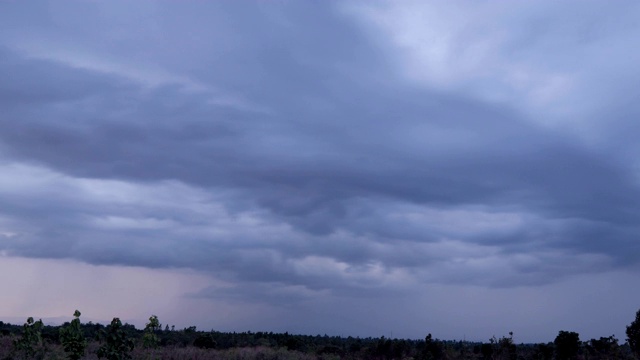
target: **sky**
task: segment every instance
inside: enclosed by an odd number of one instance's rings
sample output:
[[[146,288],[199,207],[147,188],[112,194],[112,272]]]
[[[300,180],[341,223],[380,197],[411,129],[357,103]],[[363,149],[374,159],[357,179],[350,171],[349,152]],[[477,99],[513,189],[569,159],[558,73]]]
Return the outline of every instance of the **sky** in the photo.
[[[154,313],[162,324],[225,331],[265,331],[374,337],[462,339],[484,341],[513,332],[515,342],[551,342],[560,330],[579,332],[582,340],[613,335],[625,342],[625,329],[640,307],[640,141],[640,69],[638,2],[553,1],[30,1],[0,1],[0,282],[0,319],[22,322],[28,316],[67,321],[78,308],[84,321],[108,322],[116,316],[140,327]]]

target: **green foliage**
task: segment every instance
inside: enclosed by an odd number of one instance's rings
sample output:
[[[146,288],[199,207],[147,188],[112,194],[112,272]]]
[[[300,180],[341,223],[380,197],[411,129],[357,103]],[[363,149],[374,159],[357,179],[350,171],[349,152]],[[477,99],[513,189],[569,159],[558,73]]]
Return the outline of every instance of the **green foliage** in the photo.
[[[627,340],[632,352],[636,357],[636,358],[640,359],[640,309],[636,313],[636,317],[634,321],[630,325],[626,327]]]
[[[105,340],[105,344],[99,348],[97,352],[98,358],[105,358],[108,360],[119,360],[130,359],[132,358],[130,354],[134,347],[134,341],[128,337],[127,333],[124,329],[120,319],[116,317],[106,329],[103,334]]]
[[[580,346],[579,334],[575,332],[564,331],[560,331],[555,340],[554,341],[556,348],[556,360],[565,360],[574,359],[577,357]]]
[[[34,321],[33,317],[29,317],[23,327],[22,336],[19,338],[14,340],[14,350],[18,352],[23,353],[29,358],[33,358],[38,350],[38,348],[42,348],[42,338],[41,334],[43,326],[42,320]]]
[[[156,315],[152,315],[149,319],[149,323],[147,323],[144,330],[143,341],[143,346],[146,348],[157,348],[159,342],[159,338],[155,333],[161,329],[161,325]]]
[[[79,318],[81,314],[77,309],[74,313],[74,318],[69,325],[68,325],[59,329],[60,341],[70,360],[77,360],[84,356],[85,350],[87,345],[81,325],[80,319]]]

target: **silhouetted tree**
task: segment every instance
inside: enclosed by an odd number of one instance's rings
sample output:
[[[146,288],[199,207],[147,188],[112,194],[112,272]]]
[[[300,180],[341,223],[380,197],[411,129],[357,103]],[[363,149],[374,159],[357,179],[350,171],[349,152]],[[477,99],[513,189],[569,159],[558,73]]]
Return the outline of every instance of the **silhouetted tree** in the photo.
[[[634,321],[630,325],[626,327],[627,340],[632,351],[636,357],[640,359],[640,309],[636,313],[636,317]]]
[[[551,343],[546,344],[542,343],[537,345],[534,354],[534,359],[541,360],[552,360],[554,351],[554,347],[552,343]]]
[[[579,334],[575,332],[564,331],[560,331],[554,342],[556,349],[556,360],[566,360],[575,359],[578,353],[580,346]]]
[[[480,352],[482,355],[483,359],[488,360],[489,360],[492,358],[493,352],[493,347],[492,343],[483,343],[480,347]]]
[[[613,335],[608,337],[601,337],[597,340],[593,339],[586,343],[586,347],[588,352],[590,356],[594,356],[597,358],[607,359],[614,358],[619,358],[619,349],[618,340]]]
[[[493,348],[492,351],[492,359],[513,360],[517,359],[517,348],[513,341],[513,332],[509,332],[509,337],[503,337],[498,340],[495,336],[490,339],[490,342]]]
[[[443,344],[438,340],[434,340],[430,332],[425,338],[425,347],[423,355],[423,359],[430,360],[438,360],[443,358],[444,350]]]

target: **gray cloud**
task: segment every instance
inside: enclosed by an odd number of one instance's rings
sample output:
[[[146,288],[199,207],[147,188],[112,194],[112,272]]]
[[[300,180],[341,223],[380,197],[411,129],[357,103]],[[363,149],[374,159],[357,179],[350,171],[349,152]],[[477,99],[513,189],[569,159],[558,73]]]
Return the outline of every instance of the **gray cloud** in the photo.
[[[2,174],[0,178],[0,250],[14,257],[69,258],[94,264],[196,269],[230,283],[205,289],[196,296],[291,304],[318,296],[353,297],[409,294],[410,289],[428,284],[458,284],[510,288],[553,283],[565,277],[638,267],[637,242],[640,196],[635,164],[627,157],[635,139],[622,129],[634,127],[635,104],[621,97],[628,87],[621,85],[620,98],[612,102],[615,124],[594,142],[535,118],[545,113],[526,101],[489,101],[473,92],[442,85],[465,81],[465,67],[460,80],[451,74],[420,87],[397,74],[393,45],[375,41],[336,4],[249,5],[245,4],[200,4],[201,8],[164,3],[142,5],[120,20],[121,6],[93,3],[74,10],[80,15],[73,24],[60,4],[27,15],[17,4],[2,4],[18,17],[40,19],[39,26],[17,34],[15,21],[4,23],[9,35],[0,36],[0,150]],[[523,30],[513,42],[526,41],[525,53],[542,51],[530,37],[540,32]],[[503,62],[520,52],[498,54]]]

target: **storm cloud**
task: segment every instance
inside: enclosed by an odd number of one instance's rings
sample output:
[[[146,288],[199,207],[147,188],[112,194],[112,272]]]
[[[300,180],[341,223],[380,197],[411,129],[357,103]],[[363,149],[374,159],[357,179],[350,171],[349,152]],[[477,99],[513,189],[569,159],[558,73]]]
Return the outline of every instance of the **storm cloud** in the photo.
[[[567,4],[475,4],[464,9],[452,4],[392,3],[236,3],[112,2],[23,4],[5,1],[0,15],[0,250],[5,257],[71,260],[95,265],[194,270],[213,282],[186,297],[252,303],[310,311],[334,302],[347,310],[365,298],[392,304],[427,286],[471,287],[499,292],[554,286],[560,282],[615,272],[638,274],[640,202],[636,138],[637,53],[631,42],[640,31],[628,16],[639,13],[637,7]],[[485,25],[483,15],[496,20]]]

